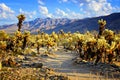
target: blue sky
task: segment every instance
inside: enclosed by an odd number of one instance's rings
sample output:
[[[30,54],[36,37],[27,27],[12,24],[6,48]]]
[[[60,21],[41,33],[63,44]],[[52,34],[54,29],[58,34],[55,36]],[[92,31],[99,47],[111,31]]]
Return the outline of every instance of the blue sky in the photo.
[[[15,17],[19,14],[25,14],[26,18],[26,21],[33,20],[36,18],[44,18],[48,17],[53,18],[64,18],[77,19],[81,19],[89,17],[93,17],[105,15],[108,15],[115,12],[120,12],[120,0],[0,0],[0,25],[8,24],[17,23],[17,18]]]

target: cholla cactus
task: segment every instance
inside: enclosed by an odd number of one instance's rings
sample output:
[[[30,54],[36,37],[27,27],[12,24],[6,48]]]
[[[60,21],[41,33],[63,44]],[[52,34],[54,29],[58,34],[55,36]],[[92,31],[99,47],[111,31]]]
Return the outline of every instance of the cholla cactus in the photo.
[[[33,51],[29,48],[26,48],[24,52],[24,54],[28,54],[32,52]]]
[[[17,17],[19,21],[17,25],[18,27],[18,31],[22,30],[21,29],[22,23],[25,19],[25,18],[24,14],[21,14],[17,16]]]
[[[23,45],[22,49],[25,49],[26,46],[28,41],[28,37],[30,36],[30,32],[29,31],[25,31],[23,37],[24,37],[23,40]]]
[[[104,26],[106,25],[106,20],[100,19],[102,20],[98,20],[98,24]]]
[[[62,29],[58,32],[60,32],[60,34],[64,34],[64,31]]]
[[[22,33],[18,31],[16,31],[15,34],[16,37],[21,37],[22,35]]]
[[[7,46],[6,41],[0,41],[0,49],[5,50]]]
[[[47,41],[47,46],[51,47],[55,45],[55,43],[52,38],[49,38]]]
[[[100,19],[102,20],[98,20],[99,28],[99,36],[101,36],[102,35],[105,28],[106,22],[106,20]]]
[[[103,34],[104,35],[106,40],[107,40],[110,45],[112,44],[112,40],[113,42],[115,38],[114,34],[115,36],[114,31],[106,29],[105,30]]]
[[[86,43],[87,42],[95,43],[96,41],[97,40],[93,37],[88,37],[90,38],[86,39]]]
[[[52,47],[56,45],[56,43],[55,43],[53,38],[49,38],[46,42],[47,50],[48,53],[50,53],[49,49],[51,48],[49,47]]]
[[[107,29],[105,29],[103,35],[105,36],[107,36],[112,35],[110,36],[114,35],[114,31]]]
[[[24,37],[26,37],[30,36],[30,32],[28,31],[24,31]]]
[[[38,45],[42,45],[43,44],[43,40],[41,39],[40,38],[37,42]]]
[[[50,37],[49,36],[48,34],[45,34],[44,37],[46,40]]]
[[[1,30],[0,33],[0,40],[5,40],[9,38],[9,37],[5,31],[3,30]]]
[[[51,36],[55,41],[56,43],[58,40],[58,35],[54,32],[52,32]]]
[[[98,39],[97,42],[98,49],[99,49],[104,46],[105,48],[109,48],[110,46],[107,42],[103,36],[102,38]]]

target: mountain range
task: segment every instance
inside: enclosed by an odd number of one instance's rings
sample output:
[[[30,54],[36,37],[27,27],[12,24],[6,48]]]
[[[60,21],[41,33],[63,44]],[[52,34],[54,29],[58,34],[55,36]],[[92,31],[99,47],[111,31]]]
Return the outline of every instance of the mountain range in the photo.
[[[112,14],[105,16],[96,17],[81,19],[76,19],[60,18],[56,19],[48,18],[43,19],[39,18],[35,19],[36,20],[24,22],[22,27],[22,31],[27,30],[28,30],[32,33],[36,33],[38,31],[36,30],[41,30],[45,32],[50,33],[53,31],[57,32],[61,30],[61,29],[66,32],[70,31],[73,32],[78,31],[83,33],[84,32],[88,30],[91,31],[96,30],[97,32],[99,28],[98,21],[99,19],[103,19],[107,21],[106,29],[107,28],[115,31],[119,31],[120,29],[120,13],[112,13]],[[9,33],[12,33],[16,31],[17,29],[17,23],[15,24],[5,25],[1,25],[0,28],[0,30],[4,30]]]

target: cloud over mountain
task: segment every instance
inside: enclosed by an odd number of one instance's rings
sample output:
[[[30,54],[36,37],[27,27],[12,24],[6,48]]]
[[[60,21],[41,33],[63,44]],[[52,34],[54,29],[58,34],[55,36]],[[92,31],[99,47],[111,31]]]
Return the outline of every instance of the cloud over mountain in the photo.
[[[0,25],[12,23],[17,23],[17,18],[15,17],[21,13],[25,14],[26,18],[26,22],[27,21],[33,20],[38,17],[43,18],[48,18],[46,17],[55,18],[62,18],[79,19],[88,18],[92,17],[96,17],[101,16],[108,15],[115,12],[120,12],[120,4],[119,6],[120,0],[88,0],[51,0],[29,0],[31,1],[25,0],[17,0],[13,1],[7,0],[4,0],[0,1]]]
[[[36,19],[31,21],[25,22],[24,23],[22,27],[22,30],[28,30],[32,32],[30,33],[36,33],[37,30],[41,30],[47,32],[47,33],[51,33],[53,31],[57,32],[62,29],[66,32],[70,31],[73,32],[78,31],[83,32],[87,30],[91,31],[94,30],[98,30],[99,24],[98,26],[98,21],[99,19],[103,19],[107,21],[107,23],[106,28],[118,31],[120,30],[120,13],[115,13],[107,16],[103,16],[91,18],[81,19],[76,19],[60,18],[47,18],[41,19],[43,18],[36,18]],[[12,33],[16,31],[17,30],[17,26],[16,24],[12,24],[10,25],[6,25],[0,26],[0,29],[5,30],[8,32],[12,32]]]

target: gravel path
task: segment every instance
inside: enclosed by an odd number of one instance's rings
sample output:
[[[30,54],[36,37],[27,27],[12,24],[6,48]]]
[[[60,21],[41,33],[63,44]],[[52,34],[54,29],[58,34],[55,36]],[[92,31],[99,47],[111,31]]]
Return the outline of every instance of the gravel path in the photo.
[[[47,68],[51,68],[56,71],[57,74],[61,74],[62,75],[67,76],[71,79],[69,80],[120,80],[118,79],[109,79],[99,75],[96,71],[96,69],[94,69],[94,66],[92,67],[86,64],[76,64],[73,59],[75,59],[76,55],[76,54],[70,52],[72,51],[66,51],[62,49],[60,49],[58,50],[51,55],[47,55],[49,56],[45,55],[42,56],[40,55],[35,56],[37,57],[27,56],[28,60],[24,61],[23,65],[24,64],[29,64],[42,62],[44,66],[49,67]],[[45,50],[40,51],[42,52]]]
[[[103,77],[98,75],[92,74],[92,73],[89,69],[89,65],[88,68],[84,66],[76,64],[73,62],[73,59],[76,57],[75,54],[74,54],[69,51],[68,52],[62,51],[57,51],[56,54],[56,56],[52,57],[44,58],[44,62],[45,60],[44,65],[51,68],[53,68],[57,73],[58,71],[58,75],[59,74],[67,75],[71,80],[75,79],[73,80],[107,80]]]

